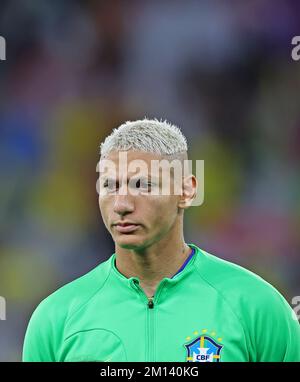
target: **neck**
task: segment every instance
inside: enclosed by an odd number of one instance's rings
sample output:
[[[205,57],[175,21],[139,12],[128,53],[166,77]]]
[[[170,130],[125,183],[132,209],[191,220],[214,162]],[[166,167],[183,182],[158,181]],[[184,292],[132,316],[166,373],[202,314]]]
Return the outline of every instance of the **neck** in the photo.
[[[191,251],[190,247],[185,243],[181,230],[181,236],[176,229],[174,230],[157,242],[145,248],[136,250],[134,249],[125,249],[116,245],[116,267],[125,277],[138,277],[140,281],[141,286],[148,297],[152,297],[160,281],[166,277],[172,277],[180,268],[189,255]]]

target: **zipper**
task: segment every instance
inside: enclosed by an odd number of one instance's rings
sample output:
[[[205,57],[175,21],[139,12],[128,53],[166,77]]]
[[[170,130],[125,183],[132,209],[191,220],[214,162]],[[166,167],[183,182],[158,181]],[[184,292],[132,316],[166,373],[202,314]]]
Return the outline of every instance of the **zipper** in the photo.
[[[148,298],[143,290],[137,282],[135,284],[138,291],[146,302],[146,318],[147,324],[146,322],[147,327],[146,336],[146,362],[155,362],[155,316],[157,308],[155,309],[157,303],[165,282],[166,281],[162,280],[159,285],[154,296]]]
[[[154,307],[154,305],[153,298],[148,298],[148,307],[149,309],[153,309]]]
[[[154,362],[154,358],[155,340],[155,329],[154,322],[155,316],[154,303],[153,298],[148,298],[147,309],[147,333],[146,337],[147,349],[146,359],[150,362]]]

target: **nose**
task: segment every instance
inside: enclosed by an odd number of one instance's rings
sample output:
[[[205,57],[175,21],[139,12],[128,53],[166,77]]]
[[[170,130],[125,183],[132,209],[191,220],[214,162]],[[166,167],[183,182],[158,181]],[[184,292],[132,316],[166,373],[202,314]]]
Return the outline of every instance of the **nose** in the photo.
[[[118,192],[118,194],[114,196],[114,212],[121,216],[123,216],[134,211],[134,203],[130,195],[120,195]]]

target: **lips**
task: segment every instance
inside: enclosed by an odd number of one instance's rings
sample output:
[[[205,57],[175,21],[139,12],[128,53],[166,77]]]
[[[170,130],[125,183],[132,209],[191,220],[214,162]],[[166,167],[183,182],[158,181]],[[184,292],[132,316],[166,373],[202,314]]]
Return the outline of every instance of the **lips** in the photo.
[[[114,224],[115,229],[119,232],[122,233],[130,233],[135,231],[139,226],[139,224],[137,224],[129,222],[122,222]]]

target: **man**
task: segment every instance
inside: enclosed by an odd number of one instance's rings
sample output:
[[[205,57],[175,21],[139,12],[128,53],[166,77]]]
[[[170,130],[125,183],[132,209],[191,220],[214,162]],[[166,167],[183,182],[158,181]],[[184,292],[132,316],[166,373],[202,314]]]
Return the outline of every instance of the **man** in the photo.
[[[187,146],[186,139],[178,128],[165,122],[146,120],[128,122],[113,131],[101,146],[101,156],[99,164],[99,204],[103,220],[115,243],[115,253],[106,261],[87,274],[63,287],[47,298],[38,306],[30,321],[25,339],[23,357],[25,361],[136,361],[202,362],[247,361],[300,361],[300,328],[291,308],[279,292],[258,276],[241,267],[220,259],[200,249],[194,244],[186,244],[183,235],[183,223],[184,211],[191,206],[196,197],[197,178],[184,170],[178,178],[175,173],[187,159]],[[174,166],[154,166],[163,163],[175,162]]]

